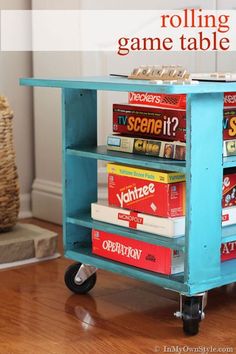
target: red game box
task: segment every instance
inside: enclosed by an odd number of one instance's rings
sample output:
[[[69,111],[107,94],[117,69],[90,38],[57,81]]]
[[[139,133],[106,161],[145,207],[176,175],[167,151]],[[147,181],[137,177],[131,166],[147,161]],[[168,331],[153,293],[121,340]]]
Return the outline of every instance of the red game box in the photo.
[[[184,271],[184,254],[179,251],[172,250],[166,247],[154,245],[141,241],[93,229],[92,232],[92,252],[97,255],[123,263],[140,268],[168,275],[179,273]],[[221,245],[221,260],[222,262],[234,259],[236,258],[236,241],[226,243]]]
[[[236,92],[228,92],[224,94],[224,106],[225,108],[229,108],[236,107]]]
[[[136,106],[121,104],[113,104],[113,132],[120,133],[124,135],[136,136],[168,140],[182,141],[186,141],[186,112],[183,110],[169,110],[160,108],[140,106]]]
[[[129,92],[128,95],[128,103],[131,104],[140,105],[144,105],[162,108],[171,109],[180,109],[185,110],[186,108],[186,95],[184,94],[162,94],[158,93],[140,92]]]
[[[130,92],[128,100],[130,105],[114,104],[113,107],[113,132],[134,136],[159,139],[179,141],[186,142],[186,95],[174,95],[138,92]],[[223,136],[224,140],[236,139],[236,92],[224,93],[224,131]]]
[[[132,166],[132,167],[116,164],[107,164],[108,178],[108,199],[109,205],[116,206],[152,215],[163,217],[176,217],[185,215],[185,181],[184,183],[185,175],[166,171],[155,171],[142,169]]]
[[[224,174],[223,185],[223,189],[222,206],[223,208],[228,207],[235,206],[236,204],[236,171],[234,168],[233,170],[226,174]]]
[[[224,121],[223,126],[224,130],[223,137],[224,140],[228,140],[235,139],[236,137],[236,108],[227,109],[229,108],[225,109],[224,110]]]
[[[145,242],[101,231],[92,229],[92,252],[97,255],[123,263],[140,268],[168,275],[182,272],[184,268],[184,257],[183,253],[179,251],[175,251],[165,247],[149,244]]]
[[[229,260],[234,259],[236,258],[236,241],[232,241],[234,242],[230,242],[223,244],[222,243],[221,250],[221,261],[225,261]]]
[[[140,92],[128,92],[128,103],[138,105],[144,105],[162,108],[179,109],[186,109],[186,94],[162,94],[158,93]],[[236,107],[236,92],[229,92],[224,94],[224,107],[229,108]]]

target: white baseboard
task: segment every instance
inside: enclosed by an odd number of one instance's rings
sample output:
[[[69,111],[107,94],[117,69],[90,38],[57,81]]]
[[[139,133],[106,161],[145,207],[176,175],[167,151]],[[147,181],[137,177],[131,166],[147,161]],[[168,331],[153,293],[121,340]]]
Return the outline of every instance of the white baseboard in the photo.
[[[59,183],[49,181],[40,179],[36,179],[33,184],[32,193],[32,212],[34,217],[44,220],[52,222],[58,224],[62,224],[62,185]]]
[[[49,181],[40,179],[36,179],[33,184],[32,193],[32,211],[33,217],[52,222],[58,224],[62,224],[62,185],[59,183]],[[106,179],[105,172],[105,168],[99,168],[98,172],[99,176],[99,183],[98,196],[99,200],[107,199],[107,189],[104,183]]]
[[[32,217],[31,201],[31,197],[30,194],[21,194],[20,197],[20,206],[19,219],[30,218]]]

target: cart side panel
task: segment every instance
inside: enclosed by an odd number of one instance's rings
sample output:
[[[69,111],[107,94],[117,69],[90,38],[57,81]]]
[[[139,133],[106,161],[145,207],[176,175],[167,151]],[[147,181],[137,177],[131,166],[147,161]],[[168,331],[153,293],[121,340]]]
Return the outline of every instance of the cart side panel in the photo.
[[[91,230],[82,226],[72,225],[67,222],[67,217],[75,216],[82,212],[90,210],[91,203],[97,201],[97,161],[74,156],[67,154],[67,148],[77,147],[79,148],[97,146],[97,92],[93,90],[63,89],[62,94],[63,153],[63,220],[64,244],[65,250],[74,248],[80,242],[90,241]]]
[[[203,283],[207,284],[207,280],[213,279],[220,276],[220,260],[221,230],[221,203],[223,170],[222,153],[223,140],[222,136],[223,118],[223,93],[212,93],[210,94],[192,94],[188,95],[187,104],[187,160],[186,164],[187,176],[187,204],[186,227],[185,279],[190,288],[194,286],[196,291],[198,287],[197,284]]]

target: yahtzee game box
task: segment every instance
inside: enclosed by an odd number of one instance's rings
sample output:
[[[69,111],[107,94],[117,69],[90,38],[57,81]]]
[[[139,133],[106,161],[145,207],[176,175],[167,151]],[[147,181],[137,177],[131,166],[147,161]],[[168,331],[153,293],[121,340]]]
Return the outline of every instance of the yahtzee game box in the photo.
[[[112,163],[107,163],[108,179],[108,201],[110,205],[116,206],[162,217],[175,217],[185,215],[185,175],[177,172],[161,171],[145,169]]]

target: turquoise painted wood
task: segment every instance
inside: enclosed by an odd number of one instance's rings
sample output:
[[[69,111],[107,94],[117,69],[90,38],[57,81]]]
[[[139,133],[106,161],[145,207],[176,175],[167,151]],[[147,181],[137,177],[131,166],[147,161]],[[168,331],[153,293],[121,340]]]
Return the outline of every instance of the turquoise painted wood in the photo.
[[[79,251],[77,250],[66,252],[65,256],[70,259],[74,259],[74,260],[89,264],[92,259],[93,265],[98,268],[107,270],[116,273],[122,274],[134,278],[150,282],[160,286],[184,293],[188,293],[188,286],[183,283],[183,274],[167,276],[143,270],[130,266],[102,258],[91,254],[91,249],[85,248]]]
[[[222,135],[223,119],[223,93],[213,93],[211,94],[192,94],[188,96],[187,103],[187,147],[186,170],[187,188],[186,241],[185,264],[185,282],[191,286],[195,286],[199,283],[205,283],[210,279],[219,276],[221,264],[220,262],[221,232],[221,215],[222,211],[221,207],[223,174],[222,159],[222,153],[223,139]]]
[[[223,160],[223,166],[224,168],[228,168],[235,167],[236,165],[236,156],[231,156],[229,157],[224,157]]]
[[[134,165],[142,167],[157,169],[162,169],[170,171],[182,172],[185,173],[186,171],[186,165],[185,161],[173,161],[166,159],[159,158],[159,159],[153,157],[140,155],[140,156],[133,154],[126,154],[118,152],[110,151],[107,150],[106,146],[101,146],[97,147],[87,147],[83,149],[76,148],[72,149],[67,149],[67,154],[70,155],[78,156],[87,158],[96,159],[114,162],[120,163],[124,163],[130,165]]]
[[[45,78],[24,78],[20,80],[20,85],[43,87],[54,87],[61,88],[82,89],[101,90],[114,91],[125,91],[123,92],[135,91],[140,92],[145,91],[149,92],[170,93],[199,93],[222,92],[227,92],[236,91],[236,82],[224,83],[205,82],[201,82],[197,85],[161,85],[151,84],[147,81],[131,80],[125,78],[113,77],[80,77],[79,79],[73,78],[64,79],[60,78],[55,79]]]
[[[211,278],[203,282],[196,284],[190,285],[188,290],[187,295],[193,295],[197,293],[212,289],[235,282],[236,278],[236,260],[233,260],[222,263],[220,272],[217,277],[218,278]]]
[[[222,152],[223,92],[236,91],[236,83],[201,83],[197,85],[153,85],[144,81],[133,81],[119,78],[103,77],[101,78],[62,79],[39,79],[33,78],[21,79],[21,84],[27,86],[58,87],[62,89],[63,143],[63,197],[64,241],[66,253],[66,257],[98,267],[147,281],[188,295],[192,295],[216,287],[236,281],[236,259],[220,264],[220,246],[222,242],[232,241],[236,239],[236,226],[221,228],[221,199],[223,167],[236,167],[236,157],[222,159]],[[185,172],[187,179],[187,202],[186,235],[178,239],[171,239],[137,231],[133,232],[128,229],[91,220],[90,215],[90,203],[97,200],[97,160],[113,161],[147,167],[161,169]],[[97,148],[97,101],[96,90],[127,91],[142,91],[166,93],[187,93],[187,163],[119,153],[109,151],[103,146]],[[119,233],[124,236],[131,237],[142,240],[172,248],[185,250],[185,273],[171,277],[135,268],[95,256],[91,252],[91,230],[94,226],[102,230]]]
[[[67,217],[67,222],[70,223],[83,226],[88,228],[92,228],[122,235],[126,237],[134,238],[138,240],[153,244],[159,245],[173,249],[178,250],[185,250],[185,239],[184,235],[181,237],[171,238],[149,233],[131,229],[124,227],[119,226],[112,224],[96,221],[91,218],[91,212],[80,213],[73,217]],[[222,228],[222,233],[221,244],[224,243],[231,242],[236,240],[236,225],[232,225]]]
[[[62,94],[63,146],[63,220],[64,244],[65,250],[74,248],[74,244],[82,243],[86,242],[91,244],[91,229],[80,226],[75,224],[67,223],[67,216],[74,215],[89,210],[91,203],[97,201],[97,161],[80,158],[70,155],[66,153],[67,148],[71,148],[75,145],[79,147],[92,146],[97,146],[97,95],[96,91],[90,90],[81,90],[63,89]]]
[[[176,250],[184,250],[184,243],[185,245],[184,237],[180,237],[172,238],[149,233],[123,227],[107,223],[96,221],[91,218],[91,213],[90,212],[86,213],[82,213],[73,218],[67,218],[67,222],[72,224],[79,225],[90,228],[95,228],[95,229],[112,233],[135,239],[152,244],[160,245],[166,247]]]

